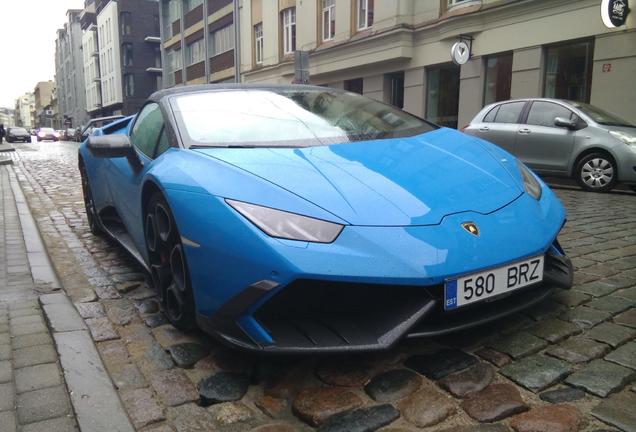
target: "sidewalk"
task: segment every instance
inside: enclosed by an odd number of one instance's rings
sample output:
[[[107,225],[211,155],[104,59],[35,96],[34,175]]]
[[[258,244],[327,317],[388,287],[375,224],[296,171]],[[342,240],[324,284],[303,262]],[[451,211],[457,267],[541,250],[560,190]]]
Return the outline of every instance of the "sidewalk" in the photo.
[[[10,164],[0,164],[0,432],[46,432],[89,431],[132,431],[131,426],[108,376],[104,374],[103,366],[85,325],[79,315],[63,292],[48,259],[46,251]]]

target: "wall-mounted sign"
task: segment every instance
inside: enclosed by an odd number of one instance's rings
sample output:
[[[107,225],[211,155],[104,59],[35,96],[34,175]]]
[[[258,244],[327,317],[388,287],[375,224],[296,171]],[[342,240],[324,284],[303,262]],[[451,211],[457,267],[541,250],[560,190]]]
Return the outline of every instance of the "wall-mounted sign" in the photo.
[[[601,5],[601,15],[604,25],[609,28],[619,27],[625,24],[629,11],[628,0],[602,0]]]
[[[612,68],[612,64],[610,63],[606,63],[602,65],[602,72],[605,73],[611,72]]]
[[[470,58],[471,51],[468,43],[464,40],[459,40],[461,41],[455,43],[451,48],[451,58],[453,62],[457,65],[462,65],[467,63]]]

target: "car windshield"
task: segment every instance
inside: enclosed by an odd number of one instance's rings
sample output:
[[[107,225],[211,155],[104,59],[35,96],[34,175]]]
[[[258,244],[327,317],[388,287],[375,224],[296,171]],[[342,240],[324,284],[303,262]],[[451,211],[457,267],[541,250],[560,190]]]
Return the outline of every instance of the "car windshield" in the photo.
[[[434,125],[393,107],[356,94],[326,89],[298,89],[225,90],[193,93],[176,96],[170,103],[187,137],[186,144],[190,147],[304,147],[335,144],[357,141],[412,136],[435,129]]]
[[[11,128],[11,132],[14,134],[28,134],[28,132],[23,128]]]
[[[51,128],[40,128],[40,132],[45,133],[54,133],[54,130]]]
[[[620,118],[617,116],[592,105],[584,103],[578,102],[574,102],[570,101],[569,103],[583,112],[587,115],[593,120],[597,123],[606,126],[629,127],[636,127],[632,124],[625,120]]]

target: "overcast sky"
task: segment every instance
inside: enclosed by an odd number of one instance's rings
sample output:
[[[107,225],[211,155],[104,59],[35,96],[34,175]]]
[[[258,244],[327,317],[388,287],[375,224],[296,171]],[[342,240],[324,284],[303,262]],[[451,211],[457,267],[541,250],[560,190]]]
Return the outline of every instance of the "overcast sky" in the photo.
[[[17,97],[28,91],[32,91],[38,81],[54,80],[55,68],[54,58],[56,30],[65,24],[67,9],[83,9],[84,0],[2,0],[0,10],[0,79],[0,107],[13,108]]]

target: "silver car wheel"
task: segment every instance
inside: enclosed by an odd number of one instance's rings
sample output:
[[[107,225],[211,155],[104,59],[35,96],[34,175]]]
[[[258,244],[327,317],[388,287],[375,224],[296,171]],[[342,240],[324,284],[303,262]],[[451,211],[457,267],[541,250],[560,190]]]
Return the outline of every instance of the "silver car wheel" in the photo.
[[[600,189],[611,183],[614,177],[614,170],[611,162],[602,158],[594,158],[584,164],[581,170],[581,180],[589,187],[593,189]]]

